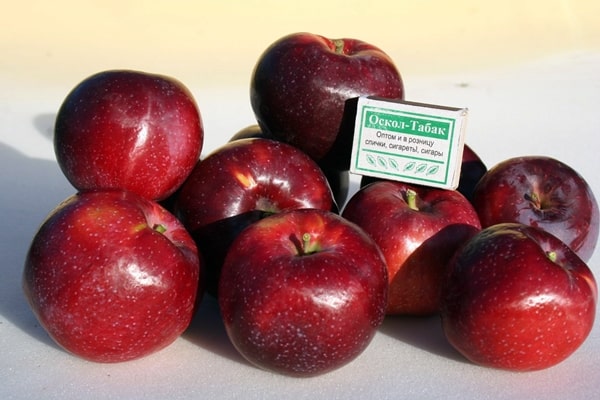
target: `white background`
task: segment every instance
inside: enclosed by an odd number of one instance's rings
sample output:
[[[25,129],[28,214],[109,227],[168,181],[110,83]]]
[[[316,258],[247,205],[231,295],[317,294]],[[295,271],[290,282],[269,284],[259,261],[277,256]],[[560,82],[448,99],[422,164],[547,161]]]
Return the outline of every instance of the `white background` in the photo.
[[[529,373],[513,373],[477,367],[465,361],[445,342],[438,318],[388,318],[366,351],[352,363],[332,373],[309,379],[286,378],[250,367],[234,350],[224,333],[214,300],[207,297],[190,329],[169,348],[141,360],[109,365],[85,362],[59,349],[40,327],[28,307],[21,290],[21,274],[26,250],[39,224],[52,208],[74,192],[57,167],[52,148],[52,130],[55,113],[67,92],[83,78],[105,68],[125,67],[175,75],[192,90],[201,109],[206,131],[205,153],[225,142],[234,132],[254,122],[249,104],[248,84],[251,68],[262,50],[281,35],[302,29],[335,37],[360,37],[387,49],[404,76],[408,100],[470,108],[466,140],[490,167],[508,157],[540,153],[560,159],[580,172],[600,197],[600,179],[598,158],[600,117],[600,34],[592,16],[600,15],[596,1],[503,2],[503,6],[481,6],[476,1],[426,1],[418,6],[396,2],[332,2],[326,5],[308,1],[288,12],[276,2],[225,2],[219,7],[210,2],[156,2],[151,5],[108,1],[101,5],[83,5],[79,2],[33,2],[4,9],[0,45],[0,202],[0,399],[42,398],[47,399],[105,398],[134,399],[242,398],[317,399],[402,398],[423,399],[595,399],[600,378],[600,328],[597,324],[584,345],[566,361],[550,369]],[[588,262],[596,276],[600,278],[600,250]]]

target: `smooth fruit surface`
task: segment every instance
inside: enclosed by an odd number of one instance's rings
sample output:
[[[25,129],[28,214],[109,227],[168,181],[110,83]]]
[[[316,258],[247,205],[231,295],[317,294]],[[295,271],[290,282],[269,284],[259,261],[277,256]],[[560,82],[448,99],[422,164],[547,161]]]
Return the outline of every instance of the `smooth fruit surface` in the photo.
[[[538,228],[514,223],[505,223],[484,229],[459,250],[449,265],[449,273],[442,301],[441,315],[445,334],[451,344],[468,359],[480,365],[517,371],[536,370],[550,367],[564,360],[580,346],[589,334],[594,322],[597,298],[597,285],[590,269],[569,247],[552,235]]]
[[[199,110],[191,93],[183,84],[171,77],[130,70],[109,70],[90,76],[77,85],[65,98],[57,114],[54,132],[54,148],[58,164],[68,180],[79,191],[112,189],[132,191],[144,197],[155,200],[165,199],[177,189],[191,171],[200,155],[203,146],[204,132]]]
[[[341,132],[347,100],[363,95],[370,95],[398,99],[404,97],[404,87],[400,74],[390,57],[376,46],[357,39],[330,39],[323,36],[309,33],[295,33],[283,37],[271,44],[258,59],[251,78],[251,105],[261,128],[279,139],[298,147],[320,163],[330,157],[343,159],[334,165],[338,170],[349,167],[350,149],[345,146],[352,143],[352,132]],[[338,142],[343,142],[345,147],[341,150],[334,146]]]
[[[342,216],[355,223],[365,230],[377,243],[385,257],[388,269],[389,289],[388,314],[430,314],[438,311],[441,287],[445,274],[445,266],[457,248],[480,229],[480,224],[476,213],[469,201],[457,191],[437,189],[390,181],[378,181],[365,186],[352,196],[343,211]]]
[[[584,261],[589,261],[597,244],[600,227],[600,210],[591,188],[584,178],[571,167],[560,161],[546,156],[522,156],[504,160],[488,170],[475,188],[473,195],[473,203],[481,221],[483,227],[506,222],[516,222],[541,228],[553,234],[570,246]]]
[[[219,272],[231,241],[248,225],[268,215],[287,210],[303,208],[314,208],[328,210],[336,209],[331,190],[325,175],[315,162],[303,152],[288,144],[264,138],[250,138],[232,141],[214,151],[197,164],[178,192],[174,205],[174,212],[193,236],[206,262],[208,292],[214,294],[217,288]]]
[[[132,193],[114,191],[77,194],[67,199],[51,212],[34,237],[26,258],[23,279],[25,295],[40,323],[57,343],[70,352],[86,359],[101,362],[120,362],[142,357],[163,348],[172,342],[187,328],[194,311],[198,292],[200,264],[195,244],[179,221],[157,204]]]
[[[341,206],[346,202],[349,192],[350,180],[349,171],[321,165],[320,166],[330,185],[336,203]],[[263,138],[275,140],[279,140],[262,130],[259,125],[254,124],[245,127],[238,131],[230,139],[230,141],[251,138]]]
[[[250,362],[264,369],[295,376],[310,376],[324,373],[340,367],[353,360],[367,347],[384,317],[387,291],[387,277],[384,259],[374,242],[359,228],[336,214],[321,210],[305,209],[285,212],[273,215],[253,224],[241,233],[232,245],[223,267],[219,290],[219,303],[227,332],[236,349]]]

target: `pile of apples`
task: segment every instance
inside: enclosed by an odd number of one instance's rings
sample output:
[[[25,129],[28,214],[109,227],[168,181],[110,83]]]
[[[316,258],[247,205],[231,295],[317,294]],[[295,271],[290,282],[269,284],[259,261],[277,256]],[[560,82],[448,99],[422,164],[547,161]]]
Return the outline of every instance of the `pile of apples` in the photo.
[[[57,163],[77,192],[51,211],[34,237],[25,261],[23,287],[33,311],[50,336],[67,351],[94,362],[120,362],[145,356],[169,345],[186,329],[204,296],[216,296],[230,341],[249,362],[261,368],[292,376],[315,376],[346,365],[366,349],[385,317],[393,315],[439,315],[448,342],[475,364],[515,371],[536,370],[553,366],[571,355],[585,341],[594,323],[597,294],[596,280],[587,264],[595,248],[599,230],[599,208],[589,185],[576,171],[558,160],[542,156],[517,156],[488,169],[474,151],[466,145],[458,190],[446,190],[364,177],[359,190],[349,195],[349,165],[355,109],[351,100],[364,95],[404,99],[403,81],[391,58],[376,46],[354,39],[331,40],[315,34],[295,33],[276,40],[259,58],[252,75],[250,99],[257,123],[231,135],[231,140],[201,159],[204,133],[200,112],[188,88],[171,77],[130,70],[108,70],[88,77],[69,93],[57,113],[54,142]]]

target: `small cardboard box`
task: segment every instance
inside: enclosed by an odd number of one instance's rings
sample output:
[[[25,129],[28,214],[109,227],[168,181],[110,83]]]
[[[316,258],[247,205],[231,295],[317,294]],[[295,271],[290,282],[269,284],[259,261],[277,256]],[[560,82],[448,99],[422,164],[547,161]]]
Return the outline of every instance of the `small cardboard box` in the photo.
[[[359,98],[357,109],[350,168],[350,173],[447,189],[456,189],[459,181],[468,109],[364,96]]]

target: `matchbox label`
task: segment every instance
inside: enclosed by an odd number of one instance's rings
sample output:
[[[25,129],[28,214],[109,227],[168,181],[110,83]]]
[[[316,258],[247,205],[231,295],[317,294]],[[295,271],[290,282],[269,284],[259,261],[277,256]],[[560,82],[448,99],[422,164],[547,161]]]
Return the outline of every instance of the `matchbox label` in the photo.
[[[464,132],[466,124],[467,108],[454,108],[410,102],[378,99],[369,97],[359,97],[358,102],[350,172],[363,175],[449,189],[454,189],[458,186],[464,141]]]

